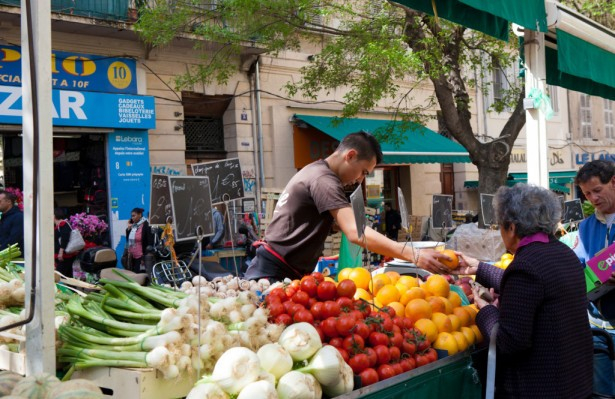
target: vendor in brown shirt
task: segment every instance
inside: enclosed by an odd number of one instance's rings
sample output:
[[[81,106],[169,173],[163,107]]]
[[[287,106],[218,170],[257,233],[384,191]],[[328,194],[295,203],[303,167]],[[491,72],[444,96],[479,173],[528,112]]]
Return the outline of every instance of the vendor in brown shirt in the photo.
[[[266,244],[258,248],[256,256],[246,272],[245,277],[249,279],[267,278],[276,282],[287,278],[296,279],[308,274],[314,270],[334,220],[350,241],[364,248],[367,244],[369,250],[385,256],[408,260],[429,271],[438,272],[447,270],[437,259],[447,257],[434,250],[424,249],[419,251],[390,239],[366,226],[365,238],[359,239],[353,211],[344,193],[344,186],[359,183],[381,162],[383,157],[379,142],[370,134],[363,131],[347,135],[341,142],[334,153],[325,159],[311,163],[293,176],[280,196],[271,221],[265,232],[264,240]]]

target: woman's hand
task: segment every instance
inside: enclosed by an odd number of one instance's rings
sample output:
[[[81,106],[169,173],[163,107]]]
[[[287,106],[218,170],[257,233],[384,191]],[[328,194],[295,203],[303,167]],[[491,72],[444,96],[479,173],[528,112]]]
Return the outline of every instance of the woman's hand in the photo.
[[[60,250],[58,254],[57,259],[58,261],[62,261],[64,260],[63,255],[63,249],[60,249]]]
[[[455,251],[459,258],[459,267],[453,270],[449,270],[450,274],[463,275],[474,275],[477,273],[479,262],[478,260],[467,255],[465,255],[461,252]]]
[[[445,255],[438,251],[431,249],[418,249],[414,249],[415,258],[414,263],[419,267],[433,273],[440,274],[446,274],[450,273],[450,269],[446,266],[440,262],[440,259],[451,259]]]
[[[475,285],[472,288],[474,300],[474,302],[477,306],[480,309],[488,305],[493,305],[497,307],[499,304],[497,297],[493,288],[489,288],[489,293],[491,296],[491,298],[497,298],[492,301],[489,301],[481,297],[480,287]]]

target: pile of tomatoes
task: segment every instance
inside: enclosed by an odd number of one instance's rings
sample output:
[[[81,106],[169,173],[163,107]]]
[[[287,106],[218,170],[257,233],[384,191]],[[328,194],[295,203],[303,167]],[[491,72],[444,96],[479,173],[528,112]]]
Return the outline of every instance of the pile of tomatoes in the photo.
[[[313,324],[319,333],[323,343],[333,345],[360,378],[363,387],[437,360],[437,353],[425,335],[415,328],[411,319],[397,316],[392,308],[386,306],[378,309],[364,299],[354,299],[357,285],[351,280],[342,280],[337,285],[331,281],[326,281],[321,273],[315,272],[283,287],[274,288],[267,296],[264,302],[269,311],[271,321],[288,325],[293,323],[306,322]]]

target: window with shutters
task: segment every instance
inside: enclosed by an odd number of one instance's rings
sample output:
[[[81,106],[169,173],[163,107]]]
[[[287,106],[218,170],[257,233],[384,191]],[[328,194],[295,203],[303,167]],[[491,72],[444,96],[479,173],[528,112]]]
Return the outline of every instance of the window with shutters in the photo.
[[[615,139],[615,125],[613,109],[613,101],[607,99],[603,99],[604,113],[605,137],[611,139]]]
[[[580,116],[581,138],[592,138],[592,124],[591,101],[591,96],[587,94],[580,94]]]
[[[549,85],[547,87],[548,94],[551,101],[551,105],[554,113],[559,113],[559,104],[557,86]]]

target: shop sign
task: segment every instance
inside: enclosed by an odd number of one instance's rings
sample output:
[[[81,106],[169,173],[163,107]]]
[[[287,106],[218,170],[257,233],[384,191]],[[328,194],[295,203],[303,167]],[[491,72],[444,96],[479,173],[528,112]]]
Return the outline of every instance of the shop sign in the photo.
[[[150,184],[150,173],[148,135],[147,131],[117,131],[108,135],[107,144],[109,179],[109,193],[111,212],[111,233],[112,245],[118,255],[118,263],[124,249],[126,238],[126,226],[133,208],[138,207],[149,210]]]
[[[136,63],[134,59],[75,53],[52,50],[51,63],[53,89],[59,89],[102,92],[132,94],[137,94]],[[0,46],[0,84],[15,86],[21,86],[22,76],[21,72],[22,66],[21,48],[16,46]]]
[[[54,126],[91,127],[130,129],[155,129],[155,102],[153,96],[143,96],[90,92],[84,92],[64,90],[52,90],[52,114]],[[0,86],[0,124],[22,124],[22,87],[6,86]]]
[[[589,153],[585,152],[583,153],[579,153],[575,154],[575,165],[582,165],[591,161],[596,160],[605,160],[615,162],[615,154],[606,152],[594,153]]]

